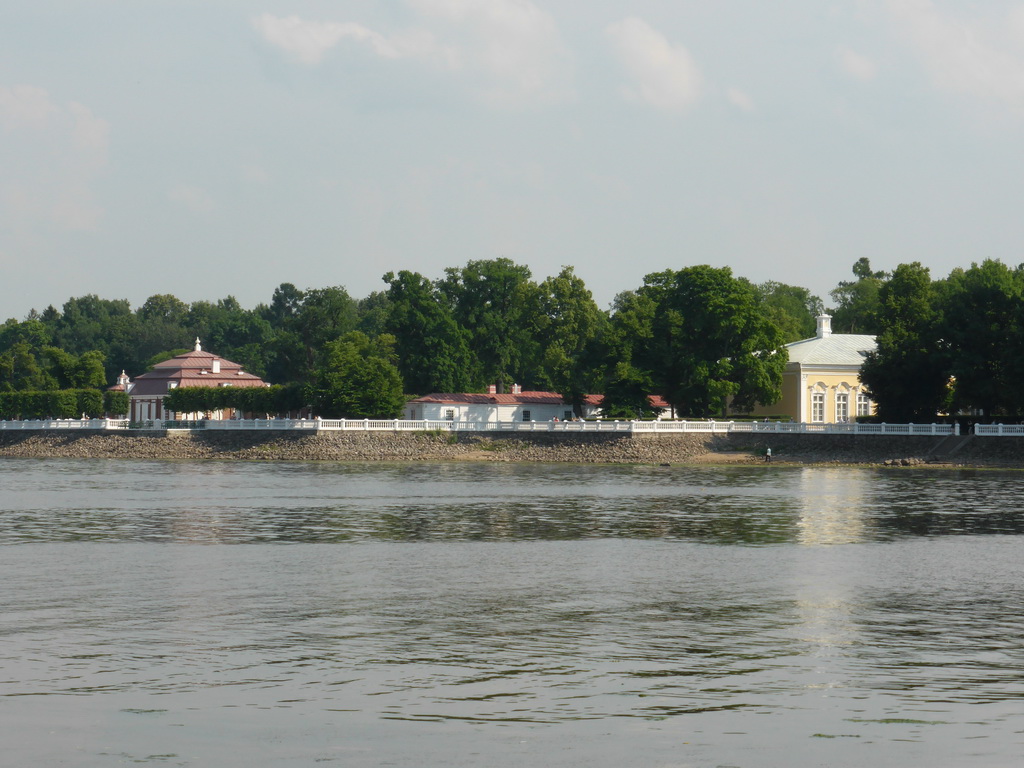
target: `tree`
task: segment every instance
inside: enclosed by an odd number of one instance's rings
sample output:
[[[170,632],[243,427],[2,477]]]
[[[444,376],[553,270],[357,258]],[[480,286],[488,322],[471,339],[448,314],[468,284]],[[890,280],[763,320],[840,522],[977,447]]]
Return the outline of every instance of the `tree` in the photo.
[[[637,368],[629,363],[620,361],[614,364],[613,370],[608,378],[602,403],[602,412],[606,417],[637,419],[654,414],[648,396],[655,388],[650,372]]]
[[[829,294],[838,306],[831,311],[833,328],[837,333],[878,334],[881,329],[879,321],[879,293],[887,274],[880,271],[872,271],[868,257],[861,257],[853,266],[854,281],[843,281]]]
[[[371,338],[387,332],[387,324],[390,307],[390,300],[387,292],[375,291],[357,302],[358,321],[356,329],[364,333]]]
[[[435,287],[423,275],[402,270],[397,275],[389,272],[383,278],[388,284],[388,314],[384,326],[396,339],[397,364],[407,392],[421,394],[436,392],[459,392],[470,391],[480,385],[476,361],[470,350],[470,334],[456,322],[449,308],[441,299]]]
[[[35,390],[39,391],[55,389],[59,386],[56,378],[45,369],[28,343],[24,341],[18,341],[0,355],[0,391],[16,391]]]
[[[781,332],[784,342],[788,343],[813,337],[816,331],[816,318],[824,312],[824,306],[820,298],[811,294],[808,289],[771,281],[756,286],[766,312]]]
[[[704,265],[648,275],[636,295],[626,298],[624,317],[613,316],[613,324],[625,323],[627,331],[618,333],[620,346],[632,346],[624,360],[650,377],[654,391],[672,403],[677,412],[707,417],[724,413],[728,400],[737,411],[775,402],[781,397],[781,377],[787,358],[780,331],[768,317],[757,291],[748,281],[733,277],[730,269]]]
[[[781,375],[788,359],[780,331],[765,314],[756,292],[750,283],[733,277],[730,269],[696,266],[679,271],[655,324],[656,348],[661,348],[666,356],[661,375],[666,398],[681,410],[685,406],[702,416],[723,413],[727,399],[731,398],[733,408],[740,410],[775,402],[781,397]]]
[[[105,374],[108,381],[113,379],[122,369],[131,370],[136,369],[139,362],[139,336],[141,321],[132,310],[127,300],[107,300],[91,294],[70,299],[64,304],[62,313],[44,312],[41,318],[51,330],[52,345],[76,356],[89,351],[99,351],[105,355]]]
[[[139,318],[147,323],[165,323],[181,326],[188,320],[189,306],[171,294],[157,294],[148,298],[137,311]]]
[[[987,417],[998,413],[1019,414],[1024,403],[1024,396],[1018,394],[1024,366],[1019,360],[1024,350],[1024,313],[1021,306],[1024,295],[1024,277],[1020,268],[1013,270],[998,261],[988,260],[967,269],[955,269],[943,285],[944,315],[941,332],[950,350],[950,372],[955,380],[954,409],[980,409]]]
[[[320,354],[313,391],[315,407],[319,415],[330,418],[394,418],[400,415],[405,402],[401,377],[394,363],[394,338],[385,334],[371,341],[365,334],[354,330],[339,339],[327,343]]]
[[[484,380],[496,383],[500,391],[504,391],[505,384],[523,379],[529,367],[529,361],[536,359],[537,345],[530,331],[528,322],[536,291],[529,268],[515,263],[505,257],[491,260],[471,261],[462,269],[450,268],[445,270],[446,277],[437,285],[456,321],[470,334],[471,348],[477,356]]]
[[[600,372],[597,343],[608,322],[607,315],[600,310],[582,279],[575,275],[572,267],[565,266],[557,276],[548,278],[537,287],[537,309],[532,318],[532,331],[542,348],[539,369],[532,375],[533,383],[540,388],[558,392],[572,404],[576,413],[580,415],[584,396],[599,386]]]
[[[946,406],[949,376],[949,357],[939,333],[941,317],[935,290],[928,269],[916,262],[899,265],[880,290],[878,317],[884,329],[877,337],[877,350],[868,354],[861,372],[861,380],[868,388],[878,407],[878,415],[882,420],[894,422],[929,422],[934,420],[937,412]]]
[[[91,351],[75,356],[55,347],[45,347],[41,358],[46,362],[50,376],[56,381],[56,386],[63,389],[103,389],[107,381],[103,366],[105,357],[102,352]]]

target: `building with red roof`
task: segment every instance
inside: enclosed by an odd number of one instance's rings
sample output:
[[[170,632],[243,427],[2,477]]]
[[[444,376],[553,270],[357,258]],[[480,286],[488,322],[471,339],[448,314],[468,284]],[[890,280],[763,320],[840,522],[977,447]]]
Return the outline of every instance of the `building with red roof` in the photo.
[[[404,411],[404,417],[413,420],[430,420],[484,423],[516,421],[550,421],[555,419],[568,420],[573,418],[572,408],[559,393],[542,391],[523,391],[519,385],[513,385],[511,393],[498,394],[493,384],[488,393],[433,393],[408,401]]]
[[[269,385],[257,376],[243,371],[241,365],[202,350],[200,341],[197,337],[194,350],[159,363],[150,371],[131,380],[123,372],[111,390],[125,390],[129,396],[129,418],[133,421],[200,418],[200,414],[178,414],[166,411],[163,402],[164,396],[173,389],[180,387],[265,387]],[[214,418],[225,418],[231,415],[219,412],[210,415]]]
[[[588,418],[603,417],[604,395],[600,394],[589,394],[584,396],[583,405],[583,417]],[[659,395],[647,395],[648,406],[654,411],[656,419],[670,418],[674,417],[674,410],[671,404],[663,397]]]
[[[512,393],[498,394],[493,384],[488,393],[433,393],[408,401],[404,411],[404,418],[412,420],[429,420],[486,423],[518,421],[538,421],[569,420],[574,418],[572,405],[560,393],[543,391],[524,391],[517,385],[513,385]],[[588,418],[600,417],[604,395],[585,395],[583,406],[583,417]],[[661,415],[671,413],[671,406],[660,396],[649,396],[650,405]]]

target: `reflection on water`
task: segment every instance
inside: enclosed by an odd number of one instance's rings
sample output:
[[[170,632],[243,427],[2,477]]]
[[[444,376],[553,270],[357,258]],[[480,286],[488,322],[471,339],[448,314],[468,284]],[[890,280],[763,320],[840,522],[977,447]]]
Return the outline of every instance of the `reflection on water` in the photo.
[[[1020,556],[1020,476],[1000,473],[768,468],[680,468],[506,465],[343,465],[0,461],[0,578],[4,586],[0,632],[0,718],[17,737],[4,740],[11,764],[293,765],[335,761],[347,765],[1012,765],[1024,746],[1024,560]]]
[[[1020,534],[1024,528],[1024,477],[1021,473],[833,468],[685,468],[492,464],[322,465],[195,462],[67,462],[8,460],[0,466],[2,484],[0,544],[52,541],[185,541],[201,543],[332,543],[374,540],[403,541],[515,541],[614,538],[672,540],[722,544],[842,544],[910,537],[974,534]]]

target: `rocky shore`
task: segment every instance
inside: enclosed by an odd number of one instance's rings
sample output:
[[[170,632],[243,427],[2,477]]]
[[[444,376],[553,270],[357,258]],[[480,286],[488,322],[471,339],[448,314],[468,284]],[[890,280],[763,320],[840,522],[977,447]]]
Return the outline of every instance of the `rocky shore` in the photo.
[[[65,432],[0,432],[0,457],[147,459],[195,459],[309,461],[488,461],[511,462],[648,464],[752,464],[762,462],[766,448],[772,447],[774,464],[870,464],[888,466],[931,464],[985,467],[1024,467],[1024,438],[971,438],[949,455],[942,438],[852,435],[727,435],[681,434],[639,435],[604,433],[560,434],[325,432],[314,434],[287,434],[184,431],[166,433],[69,434]]]

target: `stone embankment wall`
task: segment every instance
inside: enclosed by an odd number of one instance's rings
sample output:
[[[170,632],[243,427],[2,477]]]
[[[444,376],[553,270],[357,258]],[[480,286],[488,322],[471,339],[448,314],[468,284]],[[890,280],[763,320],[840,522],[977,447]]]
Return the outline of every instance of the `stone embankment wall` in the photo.
[[[588,433],[576,434],[520,434],[346,432],[298,433],[200,432],[90,434],[59,432],[0,432],[0,456],[49,458],[198,459],[326,461],[454,461],[463,460],[529,462],[614,463],[753,463],[762,461],[766,448],[771,446],[775,462],[826,463],[913,464],[934,461],[942,438],[861,435],[639,434]],[[1024,438],[973,438],[949,459],[949,463],[971,466],[1024,467]]]

